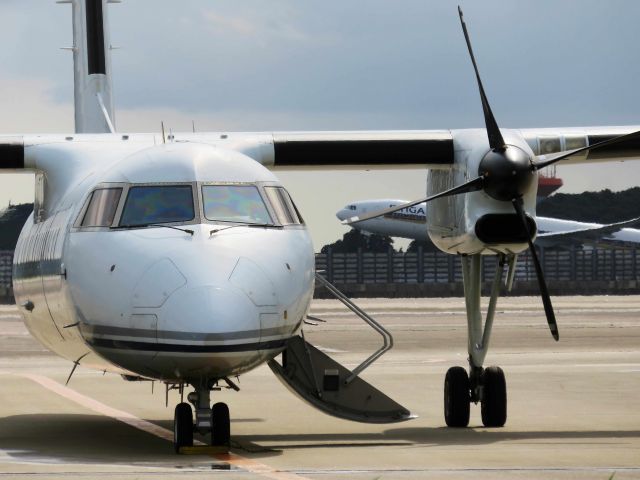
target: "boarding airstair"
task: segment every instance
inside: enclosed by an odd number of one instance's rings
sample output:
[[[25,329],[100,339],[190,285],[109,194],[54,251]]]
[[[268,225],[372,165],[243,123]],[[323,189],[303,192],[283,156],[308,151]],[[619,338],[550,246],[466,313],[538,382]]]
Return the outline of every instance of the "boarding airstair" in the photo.
[[[316,273],[316,280],[325,287],[339,300],[383,337],[384,345],[352,371],[346,368],[306,341],[303,333],[288,340],[280,364],[276,359],[269,361],[269,366],[279,379],[291,390],[309,404],[329,415],[349,420],[368,423],[394,423],[408,420],[414,417],[408,410],[359,377],[360,373],[393,347],[393,338],[389,332],[323,277]]]

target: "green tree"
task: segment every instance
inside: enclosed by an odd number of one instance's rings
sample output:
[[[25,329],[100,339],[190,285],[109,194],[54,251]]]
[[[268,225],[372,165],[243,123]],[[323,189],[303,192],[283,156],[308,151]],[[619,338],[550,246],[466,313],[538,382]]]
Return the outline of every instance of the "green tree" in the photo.
[[[640,217],[640,187],[635,187],[621,192],[613,192],[607,189],[597,192],[584,192],[580,194],[565,194],[557,193],[549,197],[538,206],[536,213],[540,216],[567,219],[586,222],[605,223],[612,223],[633,218]]]
[[[414,253],[418,251],[418,247],[422,246],[423,251],[438,251],[438,249],[430,240],[424,241],[413,240],[409,245],[407,249],[407,253]]]
[[[329,248],[335,253],[352,253],[357,252],[360,247],[364,252],[379,253],[387,252],[391,247],[393,250],[393,239],[373,234],[369,235],[365,235],[358,231],[353,229],[344,234],[343,238],[331,244],[326,245],[321,248],[321,253],[327,253]]]
[[[19,205],[10,205],[7,209],[0,213],[0,250],[14,250],[16,245],[19,234],[27,219],[33,210],[33,204],[21,204]]]

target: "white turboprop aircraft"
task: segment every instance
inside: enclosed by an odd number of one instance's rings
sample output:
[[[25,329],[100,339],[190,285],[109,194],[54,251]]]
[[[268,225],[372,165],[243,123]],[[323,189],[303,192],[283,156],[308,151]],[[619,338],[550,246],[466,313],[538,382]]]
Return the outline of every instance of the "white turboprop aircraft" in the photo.
[[[503,372],[497,367],[483,368],[497,296],[495,287],[483,333],[480,309],[480,256],[490,254],[513,268],[516,256],[530,245],[536,231],[535,204],[538,169],[563,159],[572,162],[613,161],[640,157],[639,127],[611,127],[499,130],[480,84],[487,129],[426,131],[152,134],[116,133],[111,84],[110,51],[106,26],[107,4],[117,0],[60,0],[73,6],[76,133],[61,135],[0,136],[0,169],[7,171],[33,170],[36,174],[35,210],[22,230],[14,257],[13,282],[16,300],[30,333],[51,350],[78,365],[139,377],[195,388],[187,398],[196,410],[195,426],[191,406],[183,401],[175,409],[174,438],[176,450],[192,443],[194,430],[211,434],[214,445],[229,442],[229,408],[224,404],[210,405],[210,392],[222,385],[237,388],[230,378],[266,362],[281,380],[314,406],[339,417],[368,422],[392,422],[411,418],[408,411],[364,382],[357,374],[381,354],[381,349],[351,373],[298,336],[314,291],[314,253],[308,231],[288,194],[269,169],[400,168],[422,166],[431,170],[427,184],[430,238],[444,251],[463,255],[469,329],[470,377],[462,366],[449,370],[445,383],[445,417],[448,425],[461,426],[468,424],[470,402],[481,402],[484,425],[501,427],[506,419],[506,389]],[[540,272],[539,277],[549,324],[557,339],[554,313]],[[387,350],[391,341],[380,326],[369,320],[384,337]],[[364,319],[367,314],[350,305]],[[274,359],[282,352],[282,365]]]
[[[613,244],[622,246],[631,244],[637,246],[640,242],[640,229],[625,227],[640,223],[640,218],[636,218],[611,224],[603,224],[589,223],[545,217],[537,217],[536,221],[538,230],[537,241],[547,245],[559,245],[569,243],[600,243]],[[352,224],[351,227],[365,233],[423,241],[428,240],[427,230],[426,203],[421,203],[382,216]],[[336,213],[338,220],[345,220],[354,216],[362,216],[369,212],[373,212],[406,204],[407,200],[390,199],[361,200],[348,204]]]

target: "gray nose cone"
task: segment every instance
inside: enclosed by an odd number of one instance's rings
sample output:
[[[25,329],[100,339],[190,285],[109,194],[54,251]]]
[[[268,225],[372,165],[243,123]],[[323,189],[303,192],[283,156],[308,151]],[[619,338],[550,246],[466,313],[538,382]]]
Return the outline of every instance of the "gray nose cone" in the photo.
[[[481,161],[478,174],[485,177],[484,189],[487,194],[496,200],[507,201],[520,197],[530,188],[535,179],[535,174],[531,167],[531,158],[526,152],[517,147],[509,145],[504,150],[496,149],[489,151]]]

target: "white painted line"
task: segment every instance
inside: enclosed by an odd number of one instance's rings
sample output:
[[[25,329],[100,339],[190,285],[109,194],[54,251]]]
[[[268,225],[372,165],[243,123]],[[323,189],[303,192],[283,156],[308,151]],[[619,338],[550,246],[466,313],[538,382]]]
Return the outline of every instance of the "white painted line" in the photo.
[[[325,347],[317,345],[315,347],[319,350],[326,353],[347,353],[346,351],[342,350]]]

